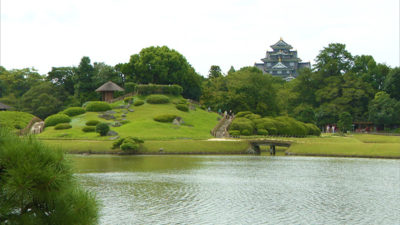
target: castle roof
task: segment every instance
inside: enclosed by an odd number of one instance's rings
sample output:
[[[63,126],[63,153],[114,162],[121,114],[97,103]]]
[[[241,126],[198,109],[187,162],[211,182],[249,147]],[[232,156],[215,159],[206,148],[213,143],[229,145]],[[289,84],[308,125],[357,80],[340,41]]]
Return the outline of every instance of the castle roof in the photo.
[[[282,37],[278,42],[273,45],[271,45],[271,48],[275,50],[278,49],[278,50],[281,49],[292,49],[293,47],[284,41],[283,41]]]
[[[124,91],[124,89],[119,86],[111,81],[109,81],[107,82],[95,90],[96,92],[100,92],[115,91]]]
[[[287,68],[283,63],[279,62],[272,67],[274,69],[282,69]]]

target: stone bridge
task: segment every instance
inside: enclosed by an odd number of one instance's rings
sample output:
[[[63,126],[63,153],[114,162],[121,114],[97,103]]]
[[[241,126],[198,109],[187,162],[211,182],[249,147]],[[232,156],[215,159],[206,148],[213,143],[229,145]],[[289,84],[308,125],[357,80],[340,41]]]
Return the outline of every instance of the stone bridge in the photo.
[[[258,153],[260,153],[261,149],[260,148],[261,145],[269,145],[270,147],[270,154],[273,155],[276,153],[275,146],[279,146],[290,147],[292,143],[291,141],[285,141],[269,139],[255,139],[251,140],[248,140],[254,150]]]

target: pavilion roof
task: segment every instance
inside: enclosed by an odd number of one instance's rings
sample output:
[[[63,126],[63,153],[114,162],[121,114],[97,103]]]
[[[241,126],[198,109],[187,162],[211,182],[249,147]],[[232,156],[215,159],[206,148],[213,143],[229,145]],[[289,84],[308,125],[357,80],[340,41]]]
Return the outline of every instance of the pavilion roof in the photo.
[[[11,107],[0,102],[0,109],[6,109],[6,110],[11,108]]]
[[[119,86],[111,81],[109,81],[107,82],[95,90],[97,92],[116,91],[124,91],[124,89]]]
[[[281,38],[278,42],[271,46],[272,49],[292,49],[292,46],[287,43]]]

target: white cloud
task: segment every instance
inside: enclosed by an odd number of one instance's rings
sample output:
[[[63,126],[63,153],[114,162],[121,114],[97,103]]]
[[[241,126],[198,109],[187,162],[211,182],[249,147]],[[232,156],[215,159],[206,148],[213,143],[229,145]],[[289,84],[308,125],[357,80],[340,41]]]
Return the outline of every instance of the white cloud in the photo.
[[[200,74],[206,75],[211,65],[220,65],[223,71],[227,71],[232,64],[237,69],[260,61],[266,50],[282,36],[289,43],[299,51],[299,56],[305,61],[312,61],[321,49],[330,43],[337,42],[344,43],[353,55],[362,54],[370,54],[379,62],[394,66],[399,66],[399,8],[398,1],[389,0],[377,1],[332,1],[253,1],[229,0],[213,1],[209,0],[197,1],[169,0],[129,1],[120,0],[116,1],[40,0],[30,1],[12,0],[1,2],[1,65],[9,69],[14,68],[35,67],[42,73],[46,73],[54,66],[62,66],[77,65],[82,56],[88,56],[94,61],[104,62],[111,65],[129,60],[130,55],[137,53],[143,48],[154,45],[166,45],[182,53]]]

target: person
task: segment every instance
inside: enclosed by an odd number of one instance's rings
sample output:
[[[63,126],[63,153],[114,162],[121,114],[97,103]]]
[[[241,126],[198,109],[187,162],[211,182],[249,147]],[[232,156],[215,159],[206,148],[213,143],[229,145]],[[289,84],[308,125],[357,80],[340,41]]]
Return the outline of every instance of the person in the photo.
[[[210,105],[207,109],[209,113],[211,110]]]
[[[326,133],[330,133],[330,126],[328,124],[326,128]]]
[[[232,110],[229,110],[229,116],[231,119],[232,115]]]
[[[221,109],[219,108],[218,110],[218,114],[221,115],[222,113]]]
[[[335,133],[335,125],[333,125],[332,128],[332,133]]]
[[[227,111],[225,109],[224,114],[224,118],[227,118]]]

